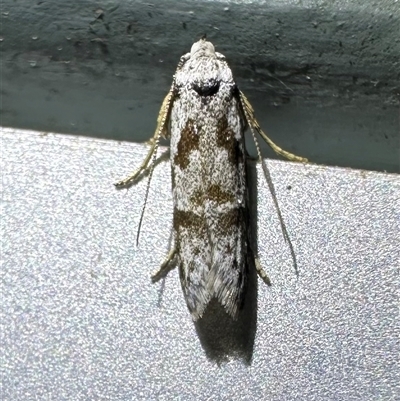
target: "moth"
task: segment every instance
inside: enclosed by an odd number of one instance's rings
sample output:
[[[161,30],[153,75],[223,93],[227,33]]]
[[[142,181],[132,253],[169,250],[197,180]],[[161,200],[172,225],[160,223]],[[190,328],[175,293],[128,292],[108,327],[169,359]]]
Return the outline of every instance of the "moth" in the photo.
[[[156,131],[150,142],[150,150],[140,166],[133,174],[114,185],[121,187],[131,185],[150,165],[149,184],[153,173],[160,137],[170,138],[170,158],[172,173],[173,209],[173,238],[170,250],[158,270],[152,277],[154,281],[168,272],[172,263],[178,266],[181,284],[188,308],[194,321],[201,318],[210,300],[216,298],[232,318],[236,319],[243,303],[249,266],[254,264],[260,277],[268,284],[268,278],[250,244],[248,184],[246,173],[247,152],[245,148],[244,135],[246,128],[250,126],[260,161],[261,157],[255,134],[259,134],[276,153],[292,161],[303,162],[308,160],[285,151],[269,139],[255,119],[253,108],[235,83],[232,72],[223,55],[215,51],[213,44],[203,38],[192,45],[191,51],[181,57],[174,75],[172,85],[162,104],[158,117]]]

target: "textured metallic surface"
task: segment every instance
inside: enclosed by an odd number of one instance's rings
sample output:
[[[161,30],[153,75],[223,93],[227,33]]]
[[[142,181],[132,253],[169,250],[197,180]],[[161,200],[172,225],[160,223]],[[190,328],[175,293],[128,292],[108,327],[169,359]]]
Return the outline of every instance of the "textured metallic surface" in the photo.
[[[170,172],[168,162],[161,162],[155,171],[139,243],[136,248],[136,231],[146,185],[145,180],[129,190],[117,191],[111,184],[135,168],[146,152],[146,147],[139,145],[3,129],[1,140],[2,201],[1,206],[1,391],[3,400],[169,400],[173,399],[292,400],[394,400],[400,398],[398,357],[400,353],[399,294],[400,178],[395,175],[275,161],[267,161],[277,198],[293,247],[299,273],[296,277],[289,245],[284,240],[272,199],[259,168],[257,198],[258,246],[262,264],[272,280],[272,287],[254,283],[253,293],[258,296],[248,303],[249,322],[232,323],[222,317],[216,319],[221,310],[209,310],[202,327],[193,324],[183,298],[176,270],[160,283],[151,285],[150,273],[157,268],[168,247],[171,224]]]

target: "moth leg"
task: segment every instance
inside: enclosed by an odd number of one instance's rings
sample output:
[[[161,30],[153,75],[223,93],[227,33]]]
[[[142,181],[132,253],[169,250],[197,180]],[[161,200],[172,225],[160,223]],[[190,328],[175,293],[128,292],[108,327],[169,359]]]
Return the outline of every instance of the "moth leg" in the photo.
[[[251,130],[251,131],[255,140],[255,135],[254,131],[256,131],[273,150],[274,152],[287,159],[291,161],[300,162],[308,162],[308,159],[298,156],[284,150],[274,143],[262,130],[254,115],[254,111],[250,103],[242,92],[239,93],[240,101],[246,118]]]
[[[151,277],[153,282],[157,281],[162,277],[166,276],[171,269],[170,264],[173,260],[175,256],[176,252],[176,249],[175,244],[165,257],[161,265],[157,271],[153,273]]]
[[[271,284],[270,280],[265,271],[262,267],[260,261],[258,257],[255,257],[254,262],[255,260],[255,265],[257,272],[259,276],[265,283],[266,284],[270,286]]]
[[[139,167],[130,175],[124,179],[114,184],[118,188],[127,186],[137,179],[138,176],[148,167],[149,163],[156,155],[159,143],[160,137],[162,136],[166,137],[168,135],[168,131],[167,127],[169,118],[170,110],[173,99],[173,92],[172,87],[167,95],[164,99],[157,119],[157,125],[154,136],[147,142],[151,145],[151,147],[147,155]]]
[[[155,151],[157,147],[157,143],[154,136],[150,141],[151,147],[147,155],[141,164],[134,172],[124,179],[114,184],[117,188],[122,187],[124,187],[135,181],[138,176],[147,168],[149,163],[152,158]]]

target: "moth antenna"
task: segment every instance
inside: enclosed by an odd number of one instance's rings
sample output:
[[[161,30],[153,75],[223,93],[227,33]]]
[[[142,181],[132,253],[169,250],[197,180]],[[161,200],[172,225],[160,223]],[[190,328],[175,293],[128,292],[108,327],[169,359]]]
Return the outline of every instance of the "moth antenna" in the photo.
[[[263,165],[264,165],[260,149],[258,141],[252,128],[250,124],[250,128],[252,135],[256,148],[258,160]]]
[[[276,197],[275,191],[272,183],[270,174],[268,169],[262,157],[258,141],[256,137],[255,133],[251,124],[249,122],[249,125],[252,135],[255,144],[258,157],[258,160],[261,164],[264,176],[266,180],[269,187],[270,191],[273,196],[273,199],[282,228],[283,235],[286,241],[288,240],[288,236],[285,228],[284,227],[283,218],[281,214],[280,210]],[[247,120],[248,118],[246,114]]]
[[[154,151],[152,156],[152,160],[149,175],[149,177],[146,188],[144,203],[142,207],[141,214],[138,227],[137,234],[136,244],[138,247],[140,232],[141,228],[148,197],[150,188],[151,181],[155,166],[155,163],[157,158],[157,154],[161,133],[161,129],[155,139]]]
[[[288,235],[286,230],[284,227],[283,217],[282,217],[280,209],[277,201],[276,198],[275,190],[272,183],[270,174],[268,169],[262,157],[258,141],[252,129],[251,130],[253,139],[255,144],[258,157],[258,160],[261,164],[264,176],[266,180],[269,187],[270,191],[273,196],[273,199],[282,228],[283,235],[286,242],[288,242]]]
[[[275,190],[268,167],[266,166],[265,162],[262,157],[259,145],[253,127],[251,118],[247,107],[251,107],[249,103],[248,104],[245,103],[245,99],[247,100],[241,92],[241,99],[242,105],[246,119],[250,128],[255,145],[257,151],[258,159],[261,163],[262,168],[264,177],[266,179],[273,201],[278,217],[281,228],[282,234],[286,243],[288,244],[292,258],[295,271],[298,276],[298,270],[296,257],[292,243],[290,238],[280,209]]]
[[[154,137],[154,147],[152,155],[152,160],[149,175],[148,183],[146,189],[145,198],[141,213],[138,227],[136,245],[138,246],[139,241],[140,231],[143,219],[150,188],[151,180],[154,170],[157,157],[157,154],[160,138],[162,134],[165,138],[167,129],[166,125],[168,122],[170,111],[171,105],[174,99],[174,80],[173,85],[165,98],[162,104],[159,115],[157,121],[157,126],[156,133],[157,133]]]

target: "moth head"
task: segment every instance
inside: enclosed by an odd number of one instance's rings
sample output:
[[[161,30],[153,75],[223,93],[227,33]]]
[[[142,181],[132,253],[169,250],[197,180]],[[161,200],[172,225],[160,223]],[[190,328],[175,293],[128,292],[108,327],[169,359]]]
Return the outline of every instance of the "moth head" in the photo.
[[[234,84],[231,70],[227,64],[223,55],[215,51],[213,44],[203,38],[193,44],[190,52],[182,56],[178,65],[174,78],[174,84],[177,94],[182,88],[192,90],[199,96],[204,99],[206,98],[210,99],[222,89],[230,91],[229,87]]]
[[[194,43],[191,48],[190,54],[191,58],[204,57],[211,57],[215,56],[215,49],[212,43],[207,41],[204,37],[197,42]]]

